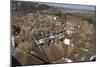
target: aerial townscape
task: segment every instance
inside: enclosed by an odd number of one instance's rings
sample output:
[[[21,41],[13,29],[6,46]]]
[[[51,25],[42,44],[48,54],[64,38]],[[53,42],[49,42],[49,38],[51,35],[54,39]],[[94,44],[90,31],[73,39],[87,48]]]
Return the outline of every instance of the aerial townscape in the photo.
[[[34,65],[51,64],[65,63],[84,62],[95,61],[96,59],[96,15],[95,6],[90,5],[84,6],[86,5],[76,5],[77,6],[73,8],[70,6],[75,4],[71,4],[53,3],[42,2],[24,1],[13,1],[15,0],[11,1],[11,60],[12,66]],[[75,8],[78,6],[82,6],[80,7],[82,8]],[[91,10],[87,8],[91,6]],[[88,9],[85,9],[84,8],[84,7],[86,8]],[[92,7],[94,8],[93,10]]]

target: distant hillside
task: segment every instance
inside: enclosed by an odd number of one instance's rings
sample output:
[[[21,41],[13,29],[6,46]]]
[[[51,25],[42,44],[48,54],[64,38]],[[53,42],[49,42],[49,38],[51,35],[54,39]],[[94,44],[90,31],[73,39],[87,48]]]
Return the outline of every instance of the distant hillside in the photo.
[[[23,1],[13,1],[12,4],[12,10],[15,11],[27,11],[28,10],[29,11],[40,10],[52,8],[50,6],[43,4],[35,2],[31,2]]]

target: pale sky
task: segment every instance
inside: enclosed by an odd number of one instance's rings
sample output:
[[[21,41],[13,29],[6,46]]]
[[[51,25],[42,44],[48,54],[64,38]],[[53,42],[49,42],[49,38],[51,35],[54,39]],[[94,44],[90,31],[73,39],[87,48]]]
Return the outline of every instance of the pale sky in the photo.
[[[48,5],[53,6],[66,8],[73,8],[77,9],[90,10],[95,10],[96,8],[96,6],[92,5],[85,5],[73,4],[66,4],[58,3],[60,4],[56,3],[48,3]]]

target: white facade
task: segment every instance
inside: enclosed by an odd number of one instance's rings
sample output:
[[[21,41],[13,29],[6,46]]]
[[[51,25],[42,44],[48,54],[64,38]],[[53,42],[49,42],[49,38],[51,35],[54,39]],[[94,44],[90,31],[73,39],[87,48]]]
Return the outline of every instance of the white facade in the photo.
[[[69,45],[70,45],[70,40],[68,39],[64,39],[64,44]]]

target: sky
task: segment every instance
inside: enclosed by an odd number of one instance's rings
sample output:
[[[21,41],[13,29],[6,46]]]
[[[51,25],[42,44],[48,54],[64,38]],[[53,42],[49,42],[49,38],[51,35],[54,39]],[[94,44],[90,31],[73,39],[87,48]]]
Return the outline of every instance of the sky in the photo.
[[[90,10],[96,10],[96,6],[92,5],[85,5],[73,4],[68,4],[56,3],[47,3],[48,5],[53,6],[65,8],[72,8],[77,9]]]
[[[46,4],[50,6],[60,7],[65,8],[72,8],[76,9],[89,10],[96,10],[96,6],[94,5],[86,5],[74,4],[61,3],[56,3],[44,2],[40,2]],[[20,1],[33,1],[34,3],[34,0],[19,0]],[[18,1],[18,0],[17,0],[17,1]]]

